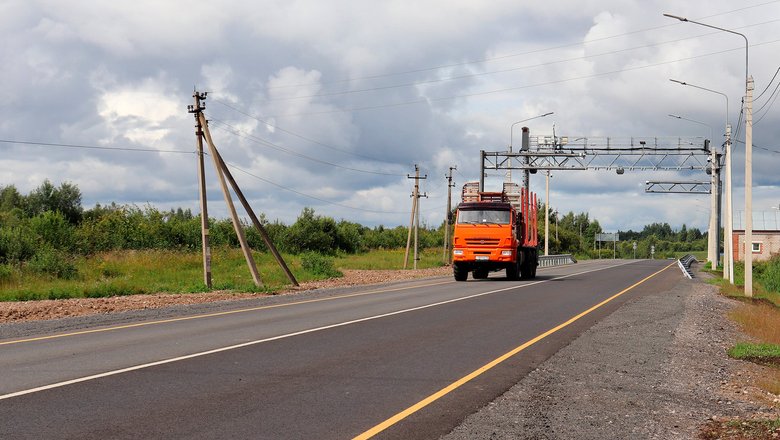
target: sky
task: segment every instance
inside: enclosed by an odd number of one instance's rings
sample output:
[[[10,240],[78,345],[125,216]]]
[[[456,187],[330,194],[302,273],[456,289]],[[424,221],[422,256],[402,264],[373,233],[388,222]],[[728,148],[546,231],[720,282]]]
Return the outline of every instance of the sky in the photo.
[[[453,204],[463,183],[480,179],[480,151],[502,151],[519,144],[521,126],[528,126],[532,136],[605,137],[615,138],[700,136],[722,145],[726,119],[734,126],[733,191],[735,213],[745,209],[745,128],[737,129],[745,90],[745,41],[740,36],[664,17],[665,12],[745,34],[749,45],[749,73],[755,79],[753,143],[753,210],[769,211],[780,206],[780,75],[772,81],[780,65],[780,1],[565,0],[561,1],[402,1],[312,0],[203,2],[171,0],[126,2],[2,0],[0,6],[0,186],[13,185],[26,194],[47,179],[56,185],[67,181],[80,187],[85,208],[113,202],[166,209],[183,207],[199,213],[195,121],[188,111],[195,90],[207,93],[205,112],[214,142],[256,212],[291,225],[306,206],[316,213],[372,226],[409,225],[415,164],[426,179],[421,181],[420,221],[429,226],[441,225],[447,208],[447,170],[455,165]],[[552,171],[549,206],[560,212],[586,212],[607,231],[638,229],[655,222],[706,229],[709,219],[709,195],[645,194],[646,180],[707,180],[704,172]],[[209,216],[228,215],[210,157],[206,157]],[[531,176],[531,188],[544,201],[545,179],[542,172]],[[504,172],[488,171],[486,190],[499,189]],[[726,94],[721,95],[672,83],[672,78]],[[512,123],[550,112],[555,114],[518,124]],[[671,117],[673,113],[696,122]]]

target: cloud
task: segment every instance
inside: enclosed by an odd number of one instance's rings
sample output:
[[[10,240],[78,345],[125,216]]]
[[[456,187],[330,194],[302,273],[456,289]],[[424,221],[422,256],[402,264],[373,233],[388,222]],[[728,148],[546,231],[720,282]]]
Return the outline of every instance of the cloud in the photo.
[[[662,1],[585,0],[541,3],[446,1],[419,3],[291,0],[285,2],[232,0],[220,3],[164,2],[107,3],[38,1],[0,3],[0,74],[5,79],[0,94],[5,117],[0,122],[0,139],[100,146],[180,150],[186,154],[127,152],[0,143],[0,184],[13,184],[27,192],[45,179],[78,183],[88,204],[112,201],[198,209],[194,122],[187,110],[194,87],[210,93],[205,103],[213,138],[226,160],[252,174],[234,173],[247,194],[269,218],[292,222],[306,205],[320,213],[367,224],[406,225],[410,208],[411,174],[416,163],[429,178],[422,184],[430,198],[421,200],[424,221],[436,226],[444,218],[447,168],[457,165],[455,195],[463,181],[479,179],[479,150],[500,151],[519,144],[519,127],[509,131],[514,122],[552,111],[552,116],[525,122],[533,135],[552,134],[575,136],[701,136],[709,133],[708,127],[667,117],[673,112],[712,126],[718,140],[726,119],[722,96],[668,82],[670,77],[726,93],[729,98],[729,121],[736,127],[744,85],[744,54],[739,37],[663,18],[662,12],[678,13],[744,32],[750,39],[751,72],[756,78],[756,95],[767,85],[776,68],[780,27],[767,22],[780,15],[780,6],[774,3],[736,6],[725,0],[679,4]],[[609,230],[635,228],[657,221],[706,227],[708,202],[699,207],[701,196],[681,197],[643,194],[643,181],[664,177],[695,178],[693,173],[560,171],[553,178],[553,205],[561,211],[588,212]],[[756,149],[753,163],[756,206],[776,204],[778,153]],[[754,144],[780,152],[779,104],[769,107],[770,91],[755,103],[771,109],[754,130]],[[734,144],[735,206],[743,203],[744,145]],[[212,167],[207,161],[211,215],[225,215]],[[533,189],[543,194],[544,179],[540,173],[530,177]],[[489,170],[488,185],[499,185],[504,174]]]

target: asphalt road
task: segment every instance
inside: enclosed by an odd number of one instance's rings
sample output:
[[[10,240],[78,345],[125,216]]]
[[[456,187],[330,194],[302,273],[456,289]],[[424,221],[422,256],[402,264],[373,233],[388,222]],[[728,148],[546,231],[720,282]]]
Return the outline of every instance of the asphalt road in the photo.
[[[301,299],[291,296],[279,304],[157,321],[150,321],[0,342],[0,439],[76,438],[83,439],[128,438],[339,438],[378,434],[376,438],[436,438],[457,426],[464,418],[506,391],[529,371],[629,298],[665,289],[682,275],[666,261],[600,261],[540,270],[536,280],[511,282],[494,273],[489,279],[459,283],[443,278],[356,290],[347,294]]]

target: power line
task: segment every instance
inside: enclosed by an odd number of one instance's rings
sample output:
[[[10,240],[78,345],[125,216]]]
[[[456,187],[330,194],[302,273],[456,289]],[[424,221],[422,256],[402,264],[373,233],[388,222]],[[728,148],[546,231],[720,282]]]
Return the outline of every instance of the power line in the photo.
[[[351,155],[378,162],[387,163],[393,163],[366,155],[349,151],[329,145],[282,128],[246,111],[240,109],[221,100],[212,98],[215,102],[220,104],[241,114],[256,120],[266,125],[267,126],[301,139],[344,154]]]
[[[111,147],[69,144],[49,143],[0,139],[0,143],[28,145],[50,147],[74,148],[87,149],[121,151],[144,152],[187,154],[195,154],[195,151],[169,150],[160,150],[144,148],[118,147]],[[407,211],[387,211],[373,210],[346,205],[313,196],[284,186],[258,176],[247,171],[233,164],[225,162],[227,165],[236,170],[269,184],[284,190],[328,204],[345,208],[350,209],[367,212],[385,214],[407,214]]]
[[[755,144],[751,145],[754,149],[758,149],[762,150],[776,154],[780,154],[780,150],[769,148],[759,146]],[[737,139],[736,142],[738,143],[745,144],[744,140],[741,140]],[[773,147],[776,148],[780,148],[780,147]]]
[[[689,37],[615,50],[601,53],[570,58],[498,70],[460,75],[391,85],[314,94],[268,99],[264,102],[274,102],[313,98],[338,96],[368,92],[410,87],[478,77],[518,71],[564,63],[589,59],[622,53],[642,49],[670,44],[711,35],[720,34],[720,31],[714,31]],[[742,29],[776,22],[780,21],[780,19],[766,21],[737,28],[734,29]]]
[[[437,102],[513,91],[563,83],[578,80],[594,78],[620,73],[639,70],[712,56],[737,51],[744,50],[744,47],[739,47],[688,57],[631,67],[610,71],[532,84],[485,91],[445,97],[425,98],[420,99],[387,104],[380,104],[369,106],[322,111],[283,114],[275,115],[268,117],[280,118],[285,117],[311,115],[318,115],[338,113],[345,113],[396,107],[418,104],[428,104],[431,102]],[[780,39],[750,45],[750,47],[754,47],[777,43]]]
[[[28,145],[47,147],[76,148],[81,149],[107,150],[116,151],[148,152],[180,154],[195,154],[195,151],[171,150],[161,150],[149,148],[116,147],[97,146],[73,144],[50,143],[14,140],[0,139],[0,143]]]
[[[767,85],[765,89],[755,98],[754,97],[754,102],[761,98],[765,92],[766,92],[774,81],[776,77],[780,71],[780,67],[778,67],[778,68],[770,81]]]
[[[779,81],[774,90],[766,102],[755,112],[757,113],[761,112],[762,109],[768,105],[768,106],[764,114],[759,117],[753,124],[754,125],[758,124],[770,111],[775,101],[780,94],[777,94],[778,90],[780,87],[780,83]]]
[[[344,208],[366,212],[385,214],[408,214],[408,211],[384,211],[361,208],[347,205],[327,200],[286,187],[269,180],[256,175],[231,163],[226,162],[226,165],[249,176],[286,191],[290,192],[315,200],[331,205],[338,206]]]
[[[338,168],[356,172],[379,175],[392,176],[404,176],[404,174],[382,172],[355,168],[345,166],[322,160],[287,149],[264,139],[248,134],[237,128],[225,122],[213,119],[210,119],[210,122],[216,123],[218,128],[229,133],[276,150],[298,157],[303,158],[318,163],[331,166]]]
[[[516,53],[456,63],[453,63],[430,67],[397,72],[383,73],[359,77],[352,77],[328,82],[316,83],[302,83],[272,87],[268,90],[295,87],[300,87],[310,85],[326,85],[394,76],[431,71],[447,68],[477,64],[550,51],[572,47],[576,47],[595,42],[608,40],[610,39],[682,25],[679,23],[665,25],[647,28],[629,32],[602,37],[590,40]],[[780,0],[775,0],[744,7],[696,18],[696,20],[703,20],[732,13],[776,3]]]

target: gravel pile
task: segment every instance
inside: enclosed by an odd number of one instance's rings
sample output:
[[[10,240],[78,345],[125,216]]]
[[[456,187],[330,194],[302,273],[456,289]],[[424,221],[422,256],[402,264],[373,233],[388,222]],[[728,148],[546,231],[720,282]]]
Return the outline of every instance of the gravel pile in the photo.
[[[750,386],[751,379],[761,376],[761,367],[728,358],[725,352],[739,336],[737,328],[724,316],[736,302],[716,294],[716,287],[697,280],[685,280],[669,291],[633,300],[587,331],[571,344],[558,352],[501,397],[467,419],[444,439],[606,439],[631,438],[654,439],[696,439],[702,426],[709,421],[740,417],[780,417],[777,397]]]

